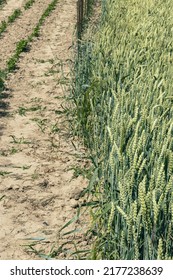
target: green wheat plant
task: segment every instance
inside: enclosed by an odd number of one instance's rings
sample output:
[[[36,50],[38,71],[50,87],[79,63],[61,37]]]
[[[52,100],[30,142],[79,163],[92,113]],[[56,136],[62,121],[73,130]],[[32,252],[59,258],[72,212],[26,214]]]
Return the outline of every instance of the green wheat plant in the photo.
[[[71,95],[73,102],[73,120],[75,133],[83,138],[92,156],[96,172],[95,179],[90,186],[93,196],[97,196],[99,203],[92,211],[93,229],[95,241],[92,246],[91,259],[150,259],[173,259],[173,102],[173,43],[172,39],[173,23],[172,14],[173,4],[172,0],[143,0],[125,0],[119,1],[103,0],[101,18],[95,35],[90,29],[80,42],[74,65],[73,85]]]

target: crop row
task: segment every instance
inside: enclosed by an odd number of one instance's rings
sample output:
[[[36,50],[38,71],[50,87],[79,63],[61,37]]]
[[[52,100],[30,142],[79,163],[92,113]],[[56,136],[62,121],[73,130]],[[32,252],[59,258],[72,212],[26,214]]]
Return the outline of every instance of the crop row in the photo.
[[[13,71],[16,69],[18,61],[20,57],[20,54],[29,50],[29,45],[32,41],[34,37],[38,37],[40,33],[40,29],[41,27],[44,23],[46,19],[55,8],[59,0],[52,0],[52,2],[51,2],[43,13],[34,29],[33,30],[32,34],[28,36],[29,37],[20,41],[16,44],[16,48],[15,52],[10,58],[7,62],[6,67],[6,69],[4,69],[0,70],[0,93],[5,87],[5,80],[9,72]]]
[[[5,32],[9,24],[13,23],[22,13],[22,10],[20,9],[15,9],[12,14],[8,17],[7,21],[3,20],[0,24],[0,36]],[[24,10],[26,10],[30,8],[31,8],[35,1],[36,0],[28,0],[24,6]]]

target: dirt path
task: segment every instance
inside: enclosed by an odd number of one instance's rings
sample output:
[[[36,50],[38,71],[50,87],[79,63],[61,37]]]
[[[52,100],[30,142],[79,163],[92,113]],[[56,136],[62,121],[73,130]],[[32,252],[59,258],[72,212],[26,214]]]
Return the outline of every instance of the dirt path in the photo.
[[[62,84],[67,83],[69,69],[67,61],[70,56],[70,48],[76,20],[76,1],[70,0],[60,1],[57,7],[47,19],[41,30],[41,36],[33,42],[30,51],[21,56],[19,64],[19,70],[9,76],[7,83],[8,90],[4,94],[6,105],[9,101],[9,105],[0,116],[0,244],[0,259],[31,259],[40,257],[25,252],[20,245],[26,243],[25,238],[45,238],[46,245],[43,245],[47,253],[56,239],[60,228],[75,215],[78,196],[88,182],[82,177],[73,178],[73,173],[72,167],[82,165],[82,157],[84,153],[81,148],[75,149],[69,134],[67,119],[63,113],[64,99],[64,93],[62,89]],[[43,6],[39,4],[39,14],[45,4],[51,2],[44,0]],[[65,77],[62,76],[61,67],[62,63],[66,72]],[[26,28],[25,21],[29,15],[19,23]],[[82,232],[79,236],[79,240],[85,247],[86,243],[81,240]],[[62,254],[56,258],[65,258],[66,256]],[[31,20],[35,21],[36,12]],[[82,224],[83,230],[86,224]]]

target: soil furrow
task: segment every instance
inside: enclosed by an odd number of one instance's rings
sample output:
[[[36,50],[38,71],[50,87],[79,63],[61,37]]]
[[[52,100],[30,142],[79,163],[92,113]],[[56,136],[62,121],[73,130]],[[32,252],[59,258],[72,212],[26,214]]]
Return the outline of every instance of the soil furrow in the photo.
[[[16,43],[23,39],[27,39],[27,37],[31,34],[39,19],[47,7],[51,2],[51,0],[43,0],[39,1],[36,1],[31,8],[25,11],[24,12],[13,24],[8,26],[5,33],[3,33],[2,37],[0,40],[0,46],[2,46],[0,49],[0,69],[4,69],[6,67],[6,63],[13,54],[15,51],[16,47]]]
[[[1,129],[0,170],[1,174],[0,179],[0,218],[0,239],[1,243],[0,252],[0,259],[31,259],[40,257],[22,251],[20,245],[27,242],[22,239],[33,237],[45,238],[45,243],[40,246],[48,253],[54,242],[58,240],[58,230],[75,215],[80,192],[87,186],[87,180],[80,176],[74,176],[73,169],[84,166],[82,158],[85,151],[75,142],[76,148],[75,150],[69,131],[66,117],[63,113],[65,104],[64,97],[68,95],[68,89],[69,67],[67,61],[71,56],[70,50],[76,19],[76,1],[68,0],[58,2],[57,7],[46,21],[42,28],[40,38],[33,41],[30,51],[21,57],[18,71],[9,75],[7,86],[12,95],[8,100],[10,105],[8,117],[1,118]],[[83,231],[77,235],[75,239],[84,249],[87,245],[87,241],[83,239],[83,234],[86,224],[78,220],[78,224],[74,224],[64,231],[68,231],[76,227],[83,227]],[[70,234],[59,242],[70,241],[75,237]],[[68,254],[61,253],[57,258],[67,258]],[[65,70],[62,74],[62,64]],[[67,245],[67,249],[72,247]]]

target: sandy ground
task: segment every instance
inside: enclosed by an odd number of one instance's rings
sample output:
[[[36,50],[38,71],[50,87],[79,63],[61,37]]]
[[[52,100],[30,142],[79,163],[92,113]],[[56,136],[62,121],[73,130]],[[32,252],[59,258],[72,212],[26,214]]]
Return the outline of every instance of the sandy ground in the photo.
[[[76,18],[76,0],[60,0],[56,8],[48,18],[42,28],[40,37],[34,41],[30,47],[30,51],[22,54],[17,70],[9,76],[6,84],[7,88],[3,95],[4,98],[0,100],[0,244],[0,259],[39,259],[39,256],[32,253],[28,246],[22,246],[30,243],[26,238],[33,238],[44,239],[38,247],[42,249],[44,253],[48,254],[54,244],[56,248],[63,242],[73,240],[74,235],[68,235],[59,240],[59,229],[75,216],[80,193],[87,185],[87,180],[81,176],[75,177],[73,167],[85,165],[83,158],[86,152],[76,141],[74,146],[66,117],[63,113],[65,106],[64,95],[68,96],[68,91],[63,89],[68,87],[69,72],[68,59],[72,58],[70,53]],[[33,8],[28,11],[15,23],[8,30],[0,42],[6,48],[0,48],[1,66],[13,50],[16,41],[25,36],[31,31],[45,7],[52,1],[42,0],[33,5]],[[68,231],[74,228],[82,228],[82,232],[77,234],[74,241],[82,248],[87,248],[87,242],[84,235],[87,225],[85,219],[79,220],[63,231]],[[68,258],[69,254],[60,251],[55,258]],[[16,7],[15,3],[24,1],[7,1]],[[72,245],[67,245],[67,249],[75,250]],[[64,74],[61,73],[63,64]]]

